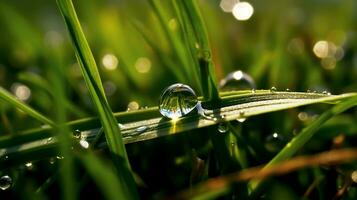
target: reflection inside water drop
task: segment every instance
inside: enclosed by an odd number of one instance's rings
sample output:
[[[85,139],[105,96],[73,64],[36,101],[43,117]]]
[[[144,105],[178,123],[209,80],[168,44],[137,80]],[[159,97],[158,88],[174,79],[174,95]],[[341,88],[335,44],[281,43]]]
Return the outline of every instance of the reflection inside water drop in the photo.
[[[162,115],[168,118],[173,119],[177,119],[189,113],[196,108],[198,102],[197,97],[194,91],[189,86],[182,84],[178,83],[172,85],[165,89],[160,98],[159,105],[159,110]]]
[[[255,93],[255,91],[256,86],[253,78],[249,75],[240,70],[229,73],[224,79],[221,80],[219,85],[222,91],[241,90],[252,90],[252,92]],[[255,90],[253,91],[252,89],[253,89]]]
[[[11,176],[5,175],[1,177],[0,180],[0,189],[2,190],[6,190],[10,188],[12,184],[12,178],[10,177]]]

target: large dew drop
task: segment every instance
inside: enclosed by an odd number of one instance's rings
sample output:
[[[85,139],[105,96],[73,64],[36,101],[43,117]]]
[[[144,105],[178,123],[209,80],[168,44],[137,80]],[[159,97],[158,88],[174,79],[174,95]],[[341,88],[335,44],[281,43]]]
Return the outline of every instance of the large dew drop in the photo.
[[[193,110],[194,110],[198,103],[197,97],[194,91],[189,86],[182,84],[178,83],[170,86],[166,89],[165,89],[160,98],[159,105],[159,110],[162,115],[168,118],[173,119],[177,119],[189,113]]]
[[[10,177],[11,176],[5,175],[1,177],[0,180],[0,189],[2,190],[6,190],[10,188],[12,184],[12,178]]]
[[[221,83],[219,84],[222,91],[241,90],[251,90],[256,88],[256,86],[254,80],[251,76],[247,74],[242,71],[238,70],[230,73],[223,79],[219,82]]]

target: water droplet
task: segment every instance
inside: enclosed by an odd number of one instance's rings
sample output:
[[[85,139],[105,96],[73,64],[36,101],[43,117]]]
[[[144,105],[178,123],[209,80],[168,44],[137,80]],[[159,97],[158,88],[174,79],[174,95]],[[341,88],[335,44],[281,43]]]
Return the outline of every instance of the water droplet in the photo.
[[[286,92],[290,92],[290,89],[288,88],[287,87]]]
[[[239,112],[239,118],[238,116],[237,121],[243,123],[246,119],[246,117],[244,117],[245,113],[246,112],[242,110],[240,111]]]
[[[29,170],[32,170],[33,169],[33,165],[32,162],[27,162],[29,163],[25,163],[25,167]]]
[[[127,107],[127,111],[131,111],[138,110],[140,106],[139,105],[136,101],[133,101],[129,102],[129,103]]]
[[[89,148],[89,144],[88,141],[84,140],[80,140],[79,142],[80,146],[84,148],[84,149],[88,149]]]
[[[49,159],[49,163],[52,164],[54,164],[56,160],[56,158],[52,157]]]
[[[81,131],[79,129],[75,129],[73,132],[73,136],[78,139],[81,137]]]
[[[220,123],[218,126],[218,131],[221,133],[226,133],[228,130],[228,128],[226,124],[224,123]]]
[[[322,92],[322,94],[329,95],[331,95],[331,93],[325,90],[325,91]]]
[[[146,126],[141,126],[137,128],[136,131],[137,132],[141,133],[147,130],[149,128]]]
[[[275,92],[277,91],[276,87],[271,87],[270,92],[274,93]]]
[[[5,175],[1,177],[0,180],[0,189],[4,191],[5,190],[9,189],[11,187],[12,183],[12,178],[10,176],[6,175]]]
[[[64,156],[59,155],[57,156],[56,157],[57,160],[61,160],[64,159]]]
[[[238,122],[242,123],[247,120],[246,119],[246,118],[238,118],[237,120]]]
[[[257,91],[253,88],[251,91],[252,94],[255,94],[256,92]]]
[[[255,90],[256,86],[253,78],[249,75],[240,70],[229,73],[224,79],[223,78],[220,82],[220,84],[219,84],[222,91],[241,90],[252,90],[252,93],[256,93],[255,92]],[[254,92],[253,91],[254,88]]]
[[[194,91],[188,86],[183,84],[178,83],[170,86],[166,89],[165,89],[160,98],[159,106],[159,110],[162,115],[168,118],[173,119],[177,119],[189,113],[196,108],[196,107],[198,103],[197,97]]]
[[[283,136],[282,135],[275,132],[275,133],[272,134],[267,136],[265,140],[265,147],[268,151],[273,152],[277,152],[282,148],[283,148],[285,144],[285,140]]]

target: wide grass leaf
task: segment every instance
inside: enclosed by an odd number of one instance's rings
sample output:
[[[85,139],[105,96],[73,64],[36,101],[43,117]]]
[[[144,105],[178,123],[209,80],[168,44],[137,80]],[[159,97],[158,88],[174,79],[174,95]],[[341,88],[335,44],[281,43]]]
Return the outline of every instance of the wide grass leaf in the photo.
[[[202,115],[195,113],[184,117],[178,121],[173,121],[162,117],[156,107],[142,111],[117,113],[116,117],[122,122],[121,127],[121,132],[124,143],[131,143],[174,134],[181,132],[214,125],[226,121],[245,118],[266,113],[312,104],[325,102],[326,103],[334,103],[357,96],[353,93],[338,95],[328,95],[312,93],[284,92],[272,92],[264,90],[260,90],[253,93],[245,91],[236,92],[222,93],[222,102],[215,108],[207,109],[213,105],[207,104],[202,104],[204,108],[200,111]],[[31,150],[38,149],[40,151],[47,148],[39,146],[54,145],[56,140],[46,144],[46,134],[52,129],[39,129],[27,132],[15,138],[7,137],[0,138],[0,156],[10,155],[15,156],[15,154],[21,155],[21,152],[34,152]],[[92,118],[70,122],[68,125],[73,128],[79,127],[84,131],[81,131],[81,137],[85,138],[89,141],[94,140],[99,130],[100,126],[98,119]],[[83,130],[86,126],[90,130]]]

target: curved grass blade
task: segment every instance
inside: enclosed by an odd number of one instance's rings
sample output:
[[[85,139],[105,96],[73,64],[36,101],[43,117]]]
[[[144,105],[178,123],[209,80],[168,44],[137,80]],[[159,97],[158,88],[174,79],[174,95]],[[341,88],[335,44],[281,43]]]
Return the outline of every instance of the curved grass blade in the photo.
[[[113,160],[116,165],[121,182],[120,187],[116,188],[128,199],[137,199],[138,195],[135,186],[134,180],[130,173],[126,174],[130,170],[130,166],[121,136],[119,127],[117,126],[117,122],[106,99],[104,91],[96,64],[89,46],[84,35],[71,0],[57,0],[57,3],[69,32],[70,37],[72,40],[76,55],[81,68],[82,73],[92,98],[92,100],[97,109],[99,116],[106,138],[109,149],[112,154]],[[125,162],[120,162],[122,157]],[[127,169],[129,170],[120,171],[123,169]]]
[[[123,122],[121,125],[123,141],[125,143],[130,143],[137,142],[174,134],[181,132],[200,128],[217,124],[222,122],[244,117],[244,118],[265,113],[317,103],[336,103],[340,101],[348,99],[357,95],[356,93],[352,93],[339,95],[327,95],[311,93],[281,92],[276,92],[272,93],[268,91],[257,91],[254,94],[250,93],[241,94],[237,95],[233,94],[223,97],[221,107],[211,110],[205,109],[206,117],[195,114],[187,116],[176,122],[162,118],[156,108],[145,111],[119,113],[115,116]],[[53,139],[51,143],[46,143],[47,138],[42,136],[52,129],[48,129],[36,130],[14,138],[4,137],[0,139],[0,157],[8,156],[11,157],[16,157],[21,160],[20,153],[26,153],[30,154],[36,151],[41,153],[45,149],[55,145],[57,141]],[[84,125],[93,126],[97,125],[97,128],[81,131],[81,137],[91,141],[95,138],[99,130],[99,126],[98,119],[91,118],[68,123],[70,127],[74,127]],[[0,159],[0,164],[7,162]],[[217,117],[217,121],[212,119]],[[220,117],[224,115],[224,118]],[[139,127],[145,127],[144,129]]]
[[[24,103],[18,99],[4,88],[0,87],[0,99],[1,99],[24,112],[31,116],[39,121],[43,122],[44,124],[49,125],[53,127],[55,125],[53,121],[40,113]]]

